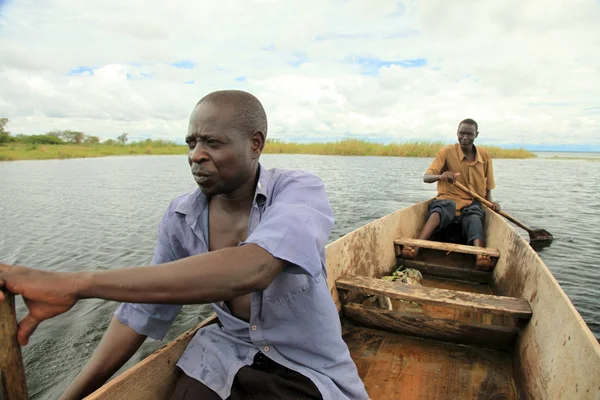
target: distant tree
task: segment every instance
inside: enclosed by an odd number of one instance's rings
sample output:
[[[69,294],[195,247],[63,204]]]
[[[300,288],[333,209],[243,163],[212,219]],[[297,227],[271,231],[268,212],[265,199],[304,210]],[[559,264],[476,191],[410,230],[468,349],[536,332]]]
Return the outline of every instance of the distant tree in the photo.
[[[54,131],[47,132],[46,135],[51,136],[52,136],[63,139],[63,135],[62,137],[63,131],[59,130],[52,130]]]
[[[86,144],[99,144],[100,142],[100,141],[99,137],[95,136],[90,136],[86,135],[83,140],[83,143]]]
[[[55,137],[59,138],[66,143],[75,144],[80,144],[83,142],[86,135],[82,132],[78,131],[64,130],[54,130],[47,133],[46,135]]]
[[[8,118],[0,118],[0,144],[3,144],[8,142],[11,141],[10,132],[5,129],[6,125],[8,124],[9,120]]]
[[[113,139],[108,139],[103,142],[102,143],[102,144],[107,145],[113,146],[117,144],[117,141]]]
[[[63,144],[64,142],[59,137],[51,135],[45,134],[47,135],[17,135],[15,138],[17,142],[25,143],[30,144]]]
[[[65,142],[75,144],[81,144],[85,136],[83,132],[66,130],[62,132],[62,138]]]
[[[122,146],[123,145],[128,141],[128,133],[123,133],[117,137],[117,141],[121,142]]]

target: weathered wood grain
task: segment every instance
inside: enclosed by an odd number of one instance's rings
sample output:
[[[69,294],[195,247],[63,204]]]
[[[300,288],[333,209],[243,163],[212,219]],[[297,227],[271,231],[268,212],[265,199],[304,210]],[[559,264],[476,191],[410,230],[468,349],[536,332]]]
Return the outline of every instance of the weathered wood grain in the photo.
[[[416,247],[420,247],[451,252],[455,252],[467,254],[480,255],[487,255],[494,258],[500,257],[500,253],[497,249],[489,248],[483,248],[475,246],[471,246],[458,244],[416,239],[408,238],[398,238],[393,241],[396,245]]]
[[[2,400],[27,400],[28,396],[25,373],[20,346],[17,342],[17,324],[14,299],[14,295],[9,292],[2,290],[6,300],[0,304],[0,391]]]
[[[351,303],[343,306],[344,313],[347,318],[373,328],[377,328],[409,335],[448,342],[505,350],[509,349],[514,342],[518,329],[514,327],[484,324],[470,323],[431,317],[412,313],[393,311],[366,305]]]
[[[510,355],[505,352],[422,339],[355,326],[346,322],[343,326],[343,336],[371,399],[376,400],[390,400],[394,399],[411,400],[496,399],[511,400],[518,398],[513,378]]]
[[[367,294],[385,296],[395,299],[410,301],[418,303],[426,303],[440,305],[457,309],[501,315],[506,315],[517,318],[527,319],[531,317],[531,309],[527,300],[517,298],[464,292],[420,286],[414,286],[361,276],[342,276],[336,282],[337,289],[354,290]]]

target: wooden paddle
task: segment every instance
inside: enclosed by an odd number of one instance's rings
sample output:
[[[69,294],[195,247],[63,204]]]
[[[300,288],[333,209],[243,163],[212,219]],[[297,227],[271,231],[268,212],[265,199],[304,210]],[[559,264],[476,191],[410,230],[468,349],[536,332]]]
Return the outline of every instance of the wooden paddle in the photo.
[[[6,300],[0,304],[0,398],[3,400],[28,400],[25,372],[20,347],[17,342],[17,325],[14,298],[12,293],[2,290]]]
[[[530,238],[530,242],[551,241],[553,240],[553,236],[547,231],[543,229],[534,229],[524,224],[509,214],[503,211],[499,211],[498,213],[507,219],[528,232]],[[493,203],[484,198],[455,180],[454,185],[456,186],[489,208],[493,210]]]

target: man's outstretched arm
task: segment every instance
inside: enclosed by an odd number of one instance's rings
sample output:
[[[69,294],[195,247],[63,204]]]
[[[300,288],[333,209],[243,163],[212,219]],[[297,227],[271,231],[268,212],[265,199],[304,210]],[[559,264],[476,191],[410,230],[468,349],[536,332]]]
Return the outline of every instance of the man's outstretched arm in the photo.
[[[205,253],[158,265],[126,268],[106,271],[66,273],[42,271],[18,266],[0,265],[0,287],[6,287],[9,291],[23,296],[29,309],[29,314],[19,323],[18,342],[25,345],[41,321],[66,312],[80,299],[95,298],[124,302],[164,304],[198,304],[232,299],[249,293],[264,290],[285,266],[285,262],[274,257],[260,246],[252,244]],[[0,302],[5,300],[0,293]]]

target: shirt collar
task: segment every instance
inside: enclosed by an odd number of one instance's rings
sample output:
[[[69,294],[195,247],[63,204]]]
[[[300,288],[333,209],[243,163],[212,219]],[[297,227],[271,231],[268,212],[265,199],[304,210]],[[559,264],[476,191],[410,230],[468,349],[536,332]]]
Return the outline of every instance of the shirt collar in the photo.
[[[175,212],[186,215],[186,221],[191,225],[198,219],[207,208],[208,204],[208,198],[201,192],[199,188],[197,188],[184,196],[176,207]],[[271,174],[259,162],[259,179],[255,189],[254,204],[263,205],[267,198],[268,191]]]
[[[466,160],[466,157],[460,145],[461,144],[457,144],[459,160],[461,160],[461,162],[464,157]],[[476,154],[476,161],[480,163],[483,163],[483,160],[480,153],[477,149],[475,145],[472,146],[474,147]]]

